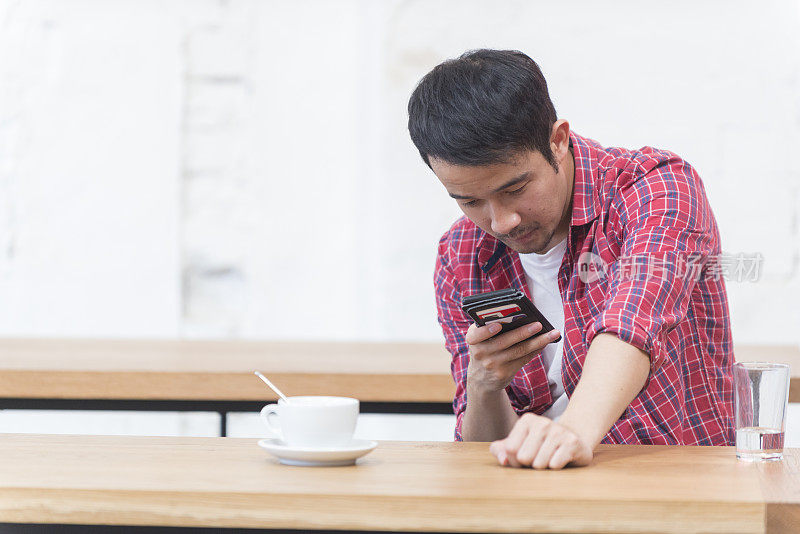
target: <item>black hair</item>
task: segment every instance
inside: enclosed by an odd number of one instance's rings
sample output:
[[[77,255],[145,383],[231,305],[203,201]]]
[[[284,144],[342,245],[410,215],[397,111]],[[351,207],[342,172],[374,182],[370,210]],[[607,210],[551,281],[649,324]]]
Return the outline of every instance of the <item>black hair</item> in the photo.
[[[556,120],[556,112],[548,93],[546,81],[536,62],[522,52],[511,50],[480,49],[466,52],[459,57],[441,63],[423,77],[411,95],[408,106],[408,128],[412,140],[428,167],[432,156],[454,165],[479,166],[512,161],[515,154],[523,150],[536,150],[557,170],[557,163],[550,147],[550,138],[552,127]]]

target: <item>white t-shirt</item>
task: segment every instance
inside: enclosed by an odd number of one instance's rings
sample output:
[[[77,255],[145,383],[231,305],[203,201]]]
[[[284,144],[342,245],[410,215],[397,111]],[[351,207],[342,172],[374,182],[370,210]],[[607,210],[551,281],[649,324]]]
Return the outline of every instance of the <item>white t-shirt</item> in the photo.
[[[559,289],[557,276],[566,250],[566,238],[544,254],[519,254],[533,302],[550,323],[562,334],[561,340],[556,344],[550,343],[542,350],[542,357],[547,376],[553,403],[543,415],[555,421],[564,411],[569,400],[566,394],[561,376],[564,336],[564,314],[563,303]]]

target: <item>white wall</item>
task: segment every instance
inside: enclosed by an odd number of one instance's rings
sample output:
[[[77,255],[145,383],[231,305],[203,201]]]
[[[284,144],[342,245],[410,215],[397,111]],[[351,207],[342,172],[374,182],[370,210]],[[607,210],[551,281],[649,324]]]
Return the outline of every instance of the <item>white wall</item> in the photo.
[[[800,48],[798,1],[661,3],[635,2],[598,3],[472,2],[185,0],[138,2],[132,0],[4,1],[0,10],[0,335],[77,336],[412,339],[437,341],[430,273],[437,238],[459,212],[412,149],[405,127],[407,98],[419,78],[439,61],[480,46],[519,48],[537,59],[546,75],[558,111],[577,131],[609,145],[637,147],[647,144],[674,150],[696,165],[704,178],[729,252],[763,252],[765,273],[760,283],[729,283],[735,338],[742,342],[800,343],[800,304],[800,293],[798,220],[800,172],[792,156],[800,141],[798,64]]]
[[[180,326],[180,298],[179,213],[182,85],[181,33],[164,19],[158,2],[2,2],[0,11],[0,334],[21,336],[174,336]]]
[[[439,61],[476,47],[519,48],[537,60],[546,75],[559,116],[568,119],[576,131],[608,145],[673,149],[697,167],[704,178],[728,252],[761,252],[765,271],[759,283],[728,283],[736,342],[800,344],[800,173],[795,154],[800,143],[800,1],[746,1],[573,3],[448,1],[70,0],[0,0],[0,336],[195,337],[440,340],[430,282],[437,239],[459,212],[414,151],[406,131],[406,102],[417,80]]]

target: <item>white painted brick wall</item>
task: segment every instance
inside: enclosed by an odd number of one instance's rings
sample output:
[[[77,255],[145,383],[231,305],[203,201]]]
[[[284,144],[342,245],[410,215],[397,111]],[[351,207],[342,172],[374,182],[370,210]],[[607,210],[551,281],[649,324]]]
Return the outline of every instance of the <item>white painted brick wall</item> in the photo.
[[[178,223],[181,82],[180,33],[156,2],[1,2],[0,11],[0,135],[5,142],[0,148],[0,187],[3,212],[0,251],[0,336],[134,336],[169,337],[177,335],[180,318],[180,269]]]
[[[729,283],[735,332],[739,341],[798,343],[798,304],[784,295],[798,296],[800,173],[789,157],[799,142],[797,2],[681,2],[669,8],[625,1],[613,15],[591,2],[562,6],[513,2],[491,7],[481,2],[462,2],[455,12],[449,2],[264,2],[250,1],[116,2],[5,2],[3,7],[0,157],[2,288],[0,332],[9,335],[82,335],[290,337],[438,340],[430,280],[436,239],[459,212],[410,146],[405,127],[405,103],[415,83],[433,64],[473,46],[517,47],[528,52],[542,64],[561,116],[570,119],[576,130],[608,144],[661,146],[682,154],[700,170],[716,211],[727,252],[761,252],[766,260],[760,284]],[[306,305],[323,295],[322,306]]]
[[[653,146],[673,150],[694,164],[704,179],[728,252],[761,252],[765,269],[759,283],[728,283],[735,340],[753,343],[800,343],[800,174],[795,155],[800,142],[800,4],[797,0],[653,3],[628,0],[608,5],[585,0],[571,3],[406,1],[110,0],[0,0],[0,336],[197,337],[439,340],[431,280],[436,241],[459,212],[416,153],[406,133],[406,102],[417,80],[440,60],[483,46],[523,49],[538,61],[546,75],[558,112],[579,132],[608,145]]]

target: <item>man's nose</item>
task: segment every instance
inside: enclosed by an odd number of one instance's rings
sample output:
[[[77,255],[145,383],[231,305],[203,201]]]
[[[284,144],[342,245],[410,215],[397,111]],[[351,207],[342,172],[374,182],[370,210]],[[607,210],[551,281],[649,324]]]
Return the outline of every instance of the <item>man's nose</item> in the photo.
[[[520,224],[521,220],[520,216],[513,210],[508,209],[498,205],[496,206],[492,206],[492,221],[491,226],[493,231],[497,234],[508,234]]]

